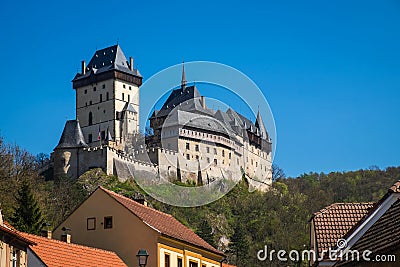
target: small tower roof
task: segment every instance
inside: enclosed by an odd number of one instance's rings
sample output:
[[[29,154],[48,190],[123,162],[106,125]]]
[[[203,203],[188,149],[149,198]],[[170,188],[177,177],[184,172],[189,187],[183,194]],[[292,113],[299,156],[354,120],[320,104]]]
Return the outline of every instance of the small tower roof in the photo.
[[[58,144],[55,149],[64,148],[75,148],[88,147],[84,139],[84,137],[78,120],[68,120],[65,125],[62,135]]]
[[[265,139],[269,138],[268,137],[267,131],[266,130],[261,116],[260,111],[258,111],[256,120],[255,125],[259,130],[262,138]]]
[[[132,103],[126,103],[126,104],[123,110],[126,111],[132,112],[133,113],[137,113],[136,109],[133,107]]]

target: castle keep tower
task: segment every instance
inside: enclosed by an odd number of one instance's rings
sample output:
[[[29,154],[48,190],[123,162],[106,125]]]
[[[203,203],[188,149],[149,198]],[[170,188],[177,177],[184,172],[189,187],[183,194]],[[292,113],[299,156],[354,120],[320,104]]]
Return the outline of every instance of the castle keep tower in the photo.
[[[139,131],[139,87],[142,83],[142,77],[137,69],[134,69],[132,56],[128,61],[119,45],[115,45],[110,47],[96,51],[88,65],[83,60],[81,73],[76,74],[73,80],[73,87],[76,92],[76,118],[79,122],[86,142],[90,147],[98,146],[105,141],[113,141],[116,148],[122,149],[129,136]]]

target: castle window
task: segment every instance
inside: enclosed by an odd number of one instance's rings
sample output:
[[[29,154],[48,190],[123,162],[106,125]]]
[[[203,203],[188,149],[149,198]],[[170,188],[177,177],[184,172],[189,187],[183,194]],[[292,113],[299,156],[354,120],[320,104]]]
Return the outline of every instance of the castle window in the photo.
[[[122,94],[122,99],[124,102],[124,96],[125,96],[123,92]]]
[[[199,145],[197,143],[195,146],[195,151],[197,151],[198,153],[199,149]]]
[[[206,149],[207,153],[210,153],[210,148],[208,146]]]
[[[210,159],[211,158],[207,157],[207,163],[210,163]]]
[[[183,267],[183,262],[182,258],[178,258],[177,261],[177,267]]]
[[[217,159],[214,159],[214,165],[217,165]]]
[[[102,88],[105,89],[105,84],[104,85],[103,83]]]
[[[229,159],[231,159],[231,151],[229,154]]]
[[[104,101],[103,100],[102,94],[100,94],[100,102]]]
[[[129,90],[131,90],[131,86],[129,86]]]
[[[253,159],[251,159],[251,165],[253,165]]]
[[[197,154],[196,157],[197,161],[199,158],[199,156]]]
[[[123,84],[123,88],[126,88],[125,84]]]
[[[104,217],[104,229],[111,229],[113,226],[113,220],[112,216],[107,216],[109,217]]]
[[[255,164],[256,162],[256,167],[258,167],[258,162],[256,160]]]
[[[93,91],[96,91],[96,87],[95,88],[94,86]]]
[[[88,142],[91,143],[93,138],[91,133],[90,135],[89,133],[88,138]]]
[[[186,159],[189,160],[190,160],[190,155],[188,154],[186,154]]]
[[[89,113],[88,117],[89,115],[88,122],[89,120],[89,125],[92,125],[93,123],[93,116],[92,112],[89,112]]]
[[[89,104],[92,105],[92,101],[89,101]]]
[[[128,102],[130,102],[130,95],[128,95]]]
[[[217,150],[218,149],[214,148],[214,155],[217,155]]]
[[[222,157],[225,157],[225,152],[226,151],[222,150]]]
[[[186,149],[189,150],[190,150],[190,143],[186,143]]]
[[[84,90],[84,94],[87,94],[87,90]]]

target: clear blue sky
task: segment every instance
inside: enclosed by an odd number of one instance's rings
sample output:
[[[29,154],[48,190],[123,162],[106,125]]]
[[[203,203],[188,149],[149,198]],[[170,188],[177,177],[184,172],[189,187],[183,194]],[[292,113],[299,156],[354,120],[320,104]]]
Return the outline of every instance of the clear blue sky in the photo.
[[[2,102],[0,109],[0,134],[9,142],[15,143],[35,154],[41,152],[50,153],[57,144],[66,119],[74,118],[75,96],[70,82],[78,69],[82,59],[89,60],[96,49],[119,43],[127,56],[132,55],[145,79],[164,68],[182,61],[204,60],[220,62],[239,69],[255,81],[265,94],[275,116],[278,140],[275,161],[290,177],[311,171],[322,172],[353,170],[376,165],[383,167],[400,164],[400,1],[387,1],[146,1],[138,1],[68,1],[64,4],[57,1],[4,2],[0,11],[1,33],[0,49],[1,53],[0,67]]]

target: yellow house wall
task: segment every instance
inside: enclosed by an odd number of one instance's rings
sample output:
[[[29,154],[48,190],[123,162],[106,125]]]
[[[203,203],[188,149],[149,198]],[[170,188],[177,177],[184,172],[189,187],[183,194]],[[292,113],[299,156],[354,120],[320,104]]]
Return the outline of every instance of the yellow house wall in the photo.
[[[62,232],[61,228],[65,226],[71,229],[72,240],[71,242],[94,247],[115,251],[122,260],[129,266],[137,266],[137,261],[136,255],[139,249],[147,249],[149,256],[148,267],[157,266],[157,239],[159,234],[144,223],[137,217],[107,194],[101,190],[97,190],[60,225],[54,231],[54,238],[60,239]],[[113,225],[112,229],[104,229],[103,220],[107,216],[113,216]],[[96,218],[96,230],[87,230],[87,218]]]
[[[159,267],[165,267],[165,254],[170,255],[170,266],[177,266],[178,257],[182,258],[183,262],[183,267],[189,267],[189,261],[197,262],[199,267],[205,266],[208,267],[216,267],[221,266],[222,256],[215,254],[203,249],[175,240],[171,239],[167,237],[160,237],[158,246],[159,262]]]

